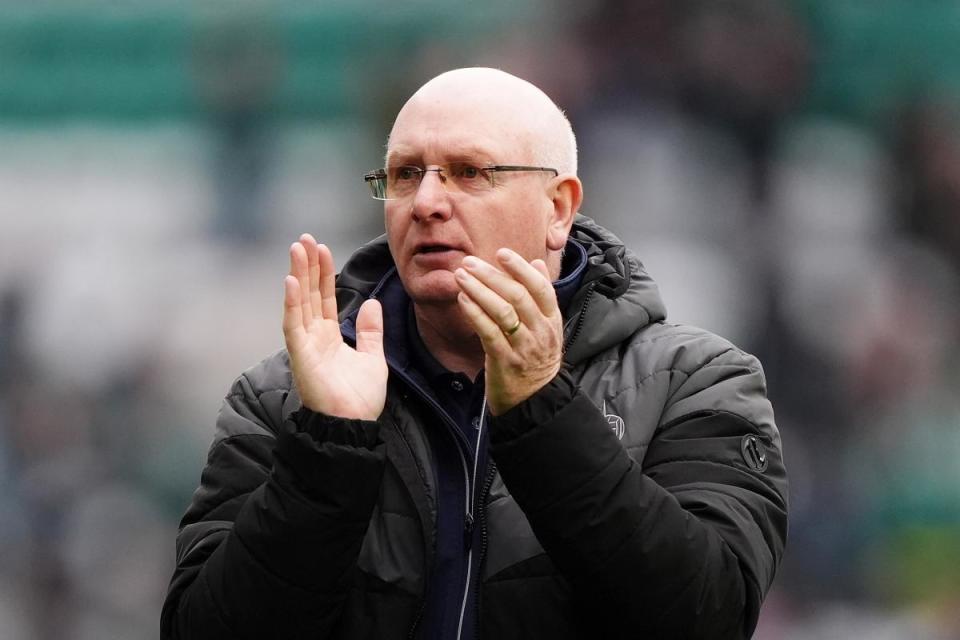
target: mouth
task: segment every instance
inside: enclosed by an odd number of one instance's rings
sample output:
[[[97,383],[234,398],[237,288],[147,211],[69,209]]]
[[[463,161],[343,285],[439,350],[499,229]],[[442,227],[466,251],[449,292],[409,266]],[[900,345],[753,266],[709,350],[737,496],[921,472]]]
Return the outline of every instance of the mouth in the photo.
[[[449,251],[454,251],[459,250],[455,247],[450,245],[440,244],[424,244],[416,247],[414,253],[418,255],[441,253]]]

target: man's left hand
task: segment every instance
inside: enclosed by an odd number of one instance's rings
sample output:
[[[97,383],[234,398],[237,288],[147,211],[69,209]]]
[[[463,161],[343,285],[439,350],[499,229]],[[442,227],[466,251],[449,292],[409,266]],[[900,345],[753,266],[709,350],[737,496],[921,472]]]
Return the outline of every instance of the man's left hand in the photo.
[[[562,316],[546,265],[540,258],[529,263],[513,250],[502,248],[495,255],[501,270],[474,256],[467,256],[454,274],[461,290],[458,300],[461,309],[478,334],[485,352],[485,381],[488,407],[493,415],[500,415],[530,397],[553,379],[561,369],[563,348],[563,329]]]

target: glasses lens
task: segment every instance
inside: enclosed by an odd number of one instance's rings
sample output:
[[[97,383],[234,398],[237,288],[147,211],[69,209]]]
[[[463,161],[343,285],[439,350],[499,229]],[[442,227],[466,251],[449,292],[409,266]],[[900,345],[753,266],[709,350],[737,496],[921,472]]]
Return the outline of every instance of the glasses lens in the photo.
[[[372,198],[379,200],[383,200],[387,199],[386,190],[386,178],[382,171],[367,173],[364,178],[371,192]]]
[[[480,192],[488,189],[493,186],[492,173],[481,167],[475,164],[467,162],[457,162],[448,164],[443,167],[444,172],[455,186],[457,191],[468,193]]]
[[[420,168],[413,166],[399,166],[386,168],[386,190],[387,198],[392,199],[405,197],[416,191],[420,183],[424,172]]]

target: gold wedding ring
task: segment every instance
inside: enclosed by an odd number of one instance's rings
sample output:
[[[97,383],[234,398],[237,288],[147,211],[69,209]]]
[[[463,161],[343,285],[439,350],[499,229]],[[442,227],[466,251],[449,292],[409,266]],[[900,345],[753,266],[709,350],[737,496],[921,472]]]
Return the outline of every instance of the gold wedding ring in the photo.
[[[512,336],[519,329],[521,325],[521,321],[518,316],[515,324],[509,328],[504,331],[505,335]]]

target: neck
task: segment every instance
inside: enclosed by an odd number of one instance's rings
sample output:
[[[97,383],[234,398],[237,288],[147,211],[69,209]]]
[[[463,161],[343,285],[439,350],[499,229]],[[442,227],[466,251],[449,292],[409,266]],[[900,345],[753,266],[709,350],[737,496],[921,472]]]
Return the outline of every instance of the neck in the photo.
[[[417,329],[425,346],[437,361],[450,371],[464,373],[472,380],[476,379],[477,375],[484,366],[484,352],[480,341],[472,327],[460,311],[458,303],[454,302],[441,305],[427,305],[414,303],[414,312],[417,324]]]

